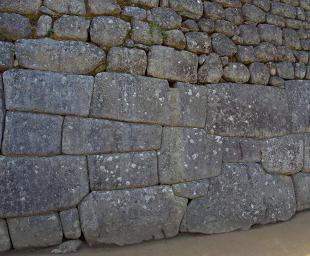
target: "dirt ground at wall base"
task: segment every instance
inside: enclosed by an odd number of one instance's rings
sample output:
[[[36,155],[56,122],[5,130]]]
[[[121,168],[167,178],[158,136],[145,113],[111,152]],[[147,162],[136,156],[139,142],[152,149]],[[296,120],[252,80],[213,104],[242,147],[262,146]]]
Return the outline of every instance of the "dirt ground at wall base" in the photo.
[[[98,248],[90,248],[85,245],[81,248],[79,252],[69,255],[82,256],[170,256],[189,256],[193,255],[198,256],[310,256],[310,211],[297,214],[291,221],[282,223],[257,227],[248,231],[240,231],[217,235],[209,235],[186,234],[170,239],[146,242],[136,245],[121,247],[110,246]],[[46,249],[26,251],[12,251],[2,256],[45,256],[50,255],[51,248]]]

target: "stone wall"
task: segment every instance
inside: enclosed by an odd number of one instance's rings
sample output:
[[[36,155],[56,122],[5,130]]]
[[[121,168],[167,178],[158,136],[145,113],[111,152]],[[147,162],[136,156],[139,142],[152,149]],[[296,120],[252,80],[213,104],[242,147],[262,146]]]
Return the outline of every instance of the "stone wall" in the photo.
[[[82,236],[90,245],[103,244],[123,245],[176,236],[180,232],[196,232],[209,234],[248,229],[254,225],[289,220],[296,212],[310,208],[310,0],[215,0],[211,1],[191,0],[23,0],[0,0],[0,129],[1,145],[0,168],[0,251],[32,247],[56,246],[66,239],[78,239]]]

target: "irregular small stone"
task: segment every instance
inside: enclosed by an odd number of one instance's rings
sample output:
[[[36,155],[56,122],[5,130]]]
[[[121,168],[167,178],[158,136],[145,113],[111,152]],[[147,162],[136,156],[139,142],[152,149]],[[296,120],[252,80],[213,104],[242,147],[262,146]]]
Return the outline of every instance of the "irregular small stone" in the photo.
[[[258,32],[258,28],[254,25],[240,25],[239,28],[240,31],[239,36],[242,38],[244,46],[245,45],[256,45],[260,43],[260,37]]]
[[[192,19],[200,19],[203,13],[203,2],[200,0],[169,0],[169,4],[170,8],[177,12],[182,16]]]
[[[143,9],[138,7],[132,6],[125,6],[122,11],[122,15],[128,17],[138,20],[142,20],[146,19],[147,15],[146,10]]]
[[[48,35],[52,27],[52,23],[53,21],[51,17],[47,15],[42,15],[38,20],[36,29],[36,33],[38,37],[44,37]]]
[[[87,43],[75,41],[59,41],[45,38],[47,39],[39,39],[19,40],[16,44],[16,57],[18,62],[21,67],[39,70],[43,70],[67,73],[86,74],[90,73],[97,67],[104,63],[106,57],[104,52],[97,46]]]
[[[53,254],[64,254],[73,253],[77,252],[82,245],[82,241],[80,240],[68,240],[70,241],[66,241],[61,244],[55,249],[54,249],[50,252]]]
[[[265,64],[257,62],[255,62],[251,64],[249,68],[250,74],[250,83],[257,84],[267,85],[268,84],[270,75],[268,67]]]
[[[238,50],[236,56],[237,60],[245,64],[249,64],[255,61],[255,57],[254,50],[252,46],[244,46],[238,45]]]
[[[190,19],[186,19],[183,23],[182,21],[181,30],[183,32],[189,32],[193,31],[195,32],[199,32],[199,27],[195,20]]]
[[[293,19],[286,19],[286,27],[290,28],[291,29],[297,29],[295,30],[302,28],[303,26],[303,25],[302,21]]]
[[[203,32],[209,33],[213,33],[214,31],[214,27],[215,25],[213,20],[204,18],[201,18],[198,22],[199,29]]]
[[[200,198],[198,197],[206,196],[208,193],[209,183],[209,179],[203,179],[205,180],[194,181],[176,184],[175,184],[172,186],[174,194],[177,196],[186,198],[191,199]]]
[[[187,51],[177,51],[172,48],[160,46],[152,46],[150,51],[148,55],[148,63],[147,74],[150,76],[166,79],[192,83],[196,83],[197,79],[198,57],[194,54]]]
[[[305,20],[306,18],[305,12],[303,8],[299,7],[297,7],[296,10],[297,19],[301,20]]]
[[[300,63],[296,63],[294,66],[294,69],[295,79],[304,79],[306,74],[306,66],[304,64]]]
[[[146,54],[144,50],[116,47],[114,47],[109,50],[107,57],[107,71],[114,71],[134,74],[143,75],[144,75],[146,70],[147,64],[147,58]]]
[[[64,14],[81,15],[86,15],[86,9],[84,0],[44,0],[43,5],[55,12]]]
[[[172,184],[203,179],[219,175],[221,171],[222,155],[222,144],[223,142],[221,137],[217,136],[208,135],[204,129],[180,128],[172,127],[174,128],[165,127],[163,130],[163,137],[162,144],[158,158],[159,164],[159,178],[161,184]]]
[[[300,2],[300,7],[304,9],[309,11],[310,9],[310,5],[309,0],[302,0],[298,1]]]
[[[6,221],[4,219],[0,219],[0,252],[4,252],[10,250],[11,248],[11,242],[10,238]]]
[[[240,9],[238,8],[227,8],[224,10],[225,14],[225,19],[231,22],[236,25],[241,25],[244,21],[242,13]]]
[[[207,33],[201,32],[189,32],[185,34],[185,35],[187,43],[187,50],[198,54],[205,53],[209,53],[211,50],[211,40]]]
[[[210,54],[206,56],[204,63],[199,69],[198,72],[198,82],[203,83],[218,83],[220,80],[223,74],[223,70],[222,63],[220,58],[217,54],[213,53],[210,53]]]
[[[284,45],[293,49],[298,50],[302,47],[301,46],[298,34],[296,31],[292,29],[284,28],[283,31],[283,43]]]
[[[216,33],[212,34],[212,46],[214,51],[221,56],[232,56],[237,52],[237,48],[236,46],[231,39],[224,35],[219,33]]]
[[[209,1],[204,1],[204,12],[205,16],[211,19],[211,20],[222,19],[223,19],[225,14],[222,5],[218,3]]]
[[[294,79],[294,68],[293,64],[286,61],[284,61],[282,62],[276,63],[277,71],[278,76],[284,79]]]
[[[162,44],[163,40],[163,32],[156,26],[151,26],[149,23],[137,20],[134,20],[132,24],[131,38],[137,43],[140,43],[146,45]]]
[[[103,1],[99,0],[88,0],[88,6],[91,13],[95,15],[116,15],[120,13],[121,12],[121,8],[119,4],[118,4],[116,0],[107,0]]]
[[[215,26],[214,28],[215,32],[224,34],[225,35],[229,37],[239,34],[239,32],[236,26],[230,22],[225,20],[216,20],[215,22]]]
[[[283,174],[287,175],[296,173],[302,170],[303,166],[303,138],[299,136],[291,135],[282,137],[267,139],[262,145],[262,164],[265,170],[270,173]]]
[[[142,151],[151,150],[156,150],[160,148],[161,134],[161,126],[157,125],[134,124],[112,121],[96,119],[86,118],[70,117],[66,117],[64,123],[62,149],[64,154],[93,154],[117,152]]]
[[[63,235],[61,226],[58,214],[50,214],[48,215],[42,215],[38,216],[26,217],[10,218],[7,220],[14,249],[34,248],[39,247],[47,247],[59,244],[62,242]]]
[[[266,12],[268,12],[270,9],[271,5],[271,1],[269,0],[254,0],[253,3],[255,5],[260,8]]]
[[[87,41],[88,37],[88,31],[90,23],[90,20],[86,20],[84,17],[74,16],[64,15],[57,19],[54,23],[54,36],[57,38],[61,39],[74,40]]]
[[[137,243],[141,242],[145,240],[168,238],[178,235],[179,230],[179,226],[187,206],[187,199],[178,197],[174,195],[171,187],[165,186],[152,187],[140,189],[120,190],[101,192],[92,192],[80,205],[79,209],[81,220],[83,233],[87,242],[91,245],[102,244],[114,244],[121,245]]]
[[[276,59],[277,55],[278,54],[277,49],[273,44],[267,42],[263,42],[254,48],[254,50],[255,56],[257,61],[260,62],[266,63],[267,62],[273,61]]]
[[[108,48],[122,45],[131,28],[131,24],[119,18],[111,16],[99,16],[92,19],[90,29],[90,33],[91,41],[103,47]]]
[[[0,13],[0,39],[11,40],[15,40],[23,38],[27,38],[31,36],[32,31],[30,22],[28,18],[18,14],[10,13]]]
[[[227,8],[225,7],[229,7],[240,8],[241,6],[242,5],[240,0],[216,0],[214,1],[220,4],[224,7]]]
[[[296,8],[288,4],[284,3],[276,2],[277,1],[272,1],[271,4],[271,13],[277,15],[282,16],[288,18],[292,18],[294,19],[296,15]]]
[[[3,186],[0,187],[0,191],[4,199],[0,201],[0,214],[1,218],[32,215],[50,211],[55,211],[74,207],[88,192],[88,181],[85,157],[64,156],[46,157],[6,157],[2,156],[0,159],[0,164],[2,172],[2,176]],[[45,181],[49,181],[48,185]]]
[[[263,41],[271,43],[277,45],[282,45],[282,30],[278,27],[274,25],[266,24],[259,24],[258,27],[260,37],[261,41]]]
[[[248,69],[244,64],[240,63],[229,63],[228,65],[224,67],[223,72],[223,77],[226,81],[238,83],[247,83],[250,78],[250,73]]]
[[[251,4],[244,4],[242,7],[242,13],[245,20],[252,23],[264,23],[266,19],[266,13],[256,6]]]
[[[65,238],[70,239],[78,239],[81,235],[81,231],[79,217],[78,210],[75,208],[71,208],[73,209],[66,210],[59,213],[60,218],[63,231]]]
[[[276,50],[276,56],[275,60],[279,62],[287,61],[288,62],[292,62],[292,63],[296,62],[296,58],[295,58],[293,50],[285,46],[278,46]]]
[[[286,26],[285,22],[285,18],[280,16],[271,14],[267,14],[266,19],[267,23],[273,25],[279,26],[280,27],[284,27]]]
[[[281,78],[277,76],[271,76],[269,80],[269,84],[273,86],[282,87],[283,87],[285,82],[284,79]]]
[[[0,71],[4,71],[8,69],[13,68],[14,60],[14,54],[15,48],[13,43],[2,41],[0,41]]]
[[[181,26],[182,20],[181,16],[177,14],[174,10],[164,7],[158,7],[150,10],[147,17],[148,21],[156,24],[162,28],[163,29],[168,29],[166,30],[179,28]]]
[[[310,208],[310,174],[308,173],[304,173],[300,172],[302,173],[298,173],[293,176],[293,181],[294,181],[296,197],[297,205],[297,211],[300,211],[305,210]]]
[[[294,55],[296,59],[296,61],[303,64],[307,64],[309,60],[309,53],[305,51],[294,51]]]
[[[21,1],[19,0],[3,0],[1,1],[0,2],[0,11],[3,12],[10,12],[22,14],[26,15],[30,15],[37,14],[41,5],[42,1],[43,0],[25,0]]]
[[[93,191],[98,190],[109,190],[144,187],[152,186],[158,184],[157,161],[157,157],[156,152],[152,151],[152,152],[127,153],[117,154],[109,154],[90,156],[88,158],[89,173],[91,190]]]
[[[175,29],[176,30],[165,31],[166,35],[164,39],[164,45],[174,48],[182,50],[183,49],[186,47],[186,38],[183,33],[182,31]]]

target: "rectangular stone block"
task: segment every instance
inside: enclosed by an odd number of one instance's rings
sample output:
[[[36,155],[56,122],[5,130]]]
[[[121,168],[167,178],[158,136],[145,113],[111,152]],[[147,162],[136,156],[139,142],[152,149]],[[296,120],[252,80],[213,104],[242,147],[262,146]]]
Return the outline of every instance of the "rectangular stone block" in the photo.
[[[88,156],[88,160],[89,174],[91,190],[109,190],[131,188],[135,188],[151,186],[158,184],[157,161],[157,157],[156,152],[153,151],[149,152],[128,153],[116,154],[111,154]]]
[[[155,150],[160,148],[162,127],[157,125],[152,125],[134,124],[112,121],[88,118],[66,117],[64,123],[62,148],[64,154],[94,154],[118,152],[141,151]]]
[[[219,175],[221,171],[222,159],[222,138],[218,136],[207,135],[204,129],[188,128],[169,128],[167,127],[163,129],[163,134],[162,145],[159,154],[159,178],[161,184],[171,184],[202,179],[213,177]]]
[[[148,63],[147,74],[150,76],[176,81],[195,83],[197,82],[198,57],[194,54],[187,51],[177,51],[172,48],[161,46],[152,46],[149,52],[148,57]]]
[[[0,192],[2,200],[0,200],[0,218],[32,215],[37,214],[65,209],[75,206],[89,192],[86,162],[85,157],[69,156],[43,157],[2,157],[0,159],[0,173],[1,181]]]
[[[42,114],[36,114],[24,112],[7,112],[5,120],[5,128],[3,137],[2,152],[5,155],[35,155],[39,156],[60,154],[61,150],[61,132],[63,120],[63,117],[59,116],[46,115]]]
[[[285,89],[288,101],[289,111],[291,112],[292,126],[293,132],[310,132],[310,80],[296,80],[292,81],[285,81]]]
[[[297,211],[300,211],[305,210],[310,208],[310,174],[301,172],[294,175],[293,178],[296,196],[297,206]]]
[[[57,114],[65,114],[85,116],[89,114],[90,103],[93,89],[94,78],[89,76],[73,75],[67,75],[58,73],[27,70],[9,70],[3,74],[3,78],[5,91],[6,108],[9,110],[14,110],[38,112]]]
[[[257,137],[255,138],[271,137],[289,133],[291,124],[285,90],[271,87],[252,85],[226,84],[216,84],[207,86],[208,93],[207,118],[206,128],[209,133],[224,136]]]
[[[79,216],[77,208],[74,208],[60,212],[60,218],[63,231],[65,238],[70,239],[76,239],[80,238],[81,234],[81,230]]]
[[[83,233],[87,242],[91,245],[102,244],[114,244],[121,245],[137,243],[146,240],[168,238],[177,235],[179,231],[179,226],[187,206],[187,199],[174,196],[171,186],[159,186],[140,189],[120,190],[101,192],[93,192],[80,204],[79,209]]]
[[[13,245],[15,249],[31,248],[40,247],[47,247],[59,244],[62,242],[63,234],[61,225],[58,214],[50,214],[48,215],[34,216],[30,217],[26,217],[12,218],[8,219],[8,224]]]

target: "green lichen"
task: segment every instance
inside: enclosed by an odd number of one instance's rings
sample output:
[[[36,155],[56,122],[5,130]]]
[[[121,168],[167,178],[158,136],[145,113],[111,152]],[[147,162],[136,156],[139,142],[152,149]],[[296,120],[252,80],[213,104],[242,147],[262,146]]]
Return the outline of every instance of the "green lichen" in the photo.
[[[150,21],[148,22],[150,29],[150,33],[152,33],[156,31],[157,32],[161,35],[163,39],[166,39],[168,35],[166,31],[162,30],[162,29],[159,24],[155,23],[157,22]]]

